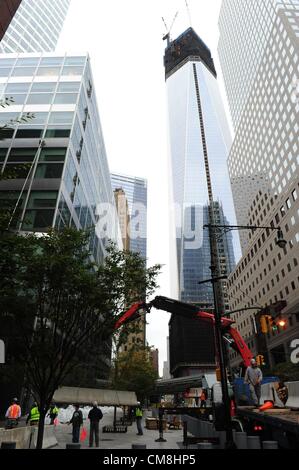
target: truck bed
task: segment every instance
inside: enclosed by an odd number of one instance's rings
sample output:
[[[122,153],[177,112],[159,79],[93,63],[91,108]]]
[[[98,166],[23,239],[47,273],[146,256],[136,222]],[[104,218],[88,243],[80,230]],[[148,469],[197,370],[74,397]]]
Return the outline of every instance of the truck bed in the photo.
[[[281,430],[286,431],[297,434],[299,437],[299,410],[283,409],[276,409],[265,412],[259,412],[256,408],[250,407],[237,407],[237,415],[241,417],[256,421],[276,428]]]

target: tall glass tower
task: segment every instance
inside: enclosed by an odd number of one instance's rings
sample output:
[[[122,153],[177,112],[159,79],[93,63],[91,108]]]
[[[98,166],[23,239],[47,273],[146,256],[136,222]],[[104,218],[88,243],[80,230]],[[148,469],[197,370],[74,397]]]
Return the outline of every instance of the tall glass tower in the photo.
[[[3,38],[0,44],[0,53],[31,52],[52,52],[55,50],[71,0],[22,0],[20,5]]]
[[[214,215],[217,223],[221,221],[236,222],[227,166],[227,158],[231,142],[230,134],[218,88],[216,71],[210,51],[193,29],[189,28],[166,48],[164,59],[168,97],[170,142],[171,202],[174,208],[173,235],[170,240],[171,246],[172,276],[173,296],[183,301],[197,304],[204,309],[213,309],[213,288],[208,284],[198,285],[198,283],[211,278],[211,259],[209,231],[204,229],[204,225],[209,223],[209,201],[214,200]],[[176,375],[184,374],[180,368],[179,363],[202,369],[203,365],[213,366],[214,360],[212,348],[213,340],[212,329],[192,321],[188,322],[171,318],[170,339],[171,374]],[[232,239],[226,234],[219,246],[219,252],[221,259],[221,271],[226,274],[230,273],[235,264]],[[195,328],[198,347],[187,340],[194,336]]]

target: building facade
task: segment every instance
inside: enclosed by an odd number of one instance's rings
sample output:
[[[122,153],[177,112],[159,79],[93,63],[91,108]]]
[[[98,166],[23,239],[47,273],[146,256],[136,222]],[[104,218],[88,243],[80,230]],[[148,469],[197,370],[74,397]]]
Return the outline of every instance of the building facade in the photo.
[[[123,246],[124,251],[130,251],[130,219],[128,202],[125,193],[123,189],[115,189],[114,194],[117,212],[119,221],[122,240]]]
[[[299,0],[264,0],[260,1],[252,0],[223,0],[219,20],[220,38],[218,51],[227,94],[234,127],[237,128],[249,95],[256,79],[256,75],[264,55],[265,50],[269,44],[269,40],[276,20],[277,11],[280,9],[286,9],[295,15],[299,4]]]
[[[143,258],[147,260],[147,180],[141,178],[112,173],[111,176],[111,182],[114,191],[121,190],[124,192],[128,205],[130,222],[129,225],[130,250],[136,253],[140,253]]]
[[[21,3],[3,37],[0,46],[0,53],[45,52],[54,52],[66,17],[71,0],[23,0],[20,2],[9,0],[13,4]]]
[[[21,1],[22,0],[0,0],[0,41],[1,41],[7,30],[16,12],[20,5]]]
[[[233,1],[224,1],[220,23],[226,32],[220,36],[220,58],[224,71],[225,83],[232,111],[235,115],[236,133],[228,161],[238,224],[281,228],[287,243],[284,253],[275,243],[276,233],[269,230],[245,231],[240,235],[243,257],[229,281],[229,293],[232,310],[240,309],[251,306],[264,307],[282,300],[288,303],[282,314],[287,319],[287,327],[270,333],[266,339],[269,366],[289,361],[291,340],[298,336],[299,328],[295,314],[299,306],[298,248],[299,232],[299,205],[298,192],[299,170],[298,144],[299,140],[299,104],[298,81],[299,46],[299,4],[297,0],[280,2],[268,1],[254,2],[255,8],[251,10],[252,2]],[[256,335],[259,326],[254,315],[240,312],[235,317],[239,330],[255,353],[260,353]],[[258,41],[259,34],[265,34],[255,64],[247,58],[248,66],[243,65],[246,58],[245,48],[242,55],[234,55],[235,64],[229,57],[237,46],[237,28],[244,28],[245,33],[241,41],[247,42],[249,49],[250,41]],[[247,20],[249,14],[253,22],[262,26],[256,36],[249,30]],[[239,8],[244,11],[234,29],[232,25]],[[238,360],[233,353],[232,358],[234,365]],[[241,93],[243,83],[247,84]],[[237,96],[244,93],[239,101]]]
[[[171,251],[173,296],[184,302],[194,303],[207,310],[213,309],[213,293],[212,286],[208,284],[199,285],[199,281],[204,281],[211,278],[211,258],[209,232],[203,226],[209,224],[209,199],[213,192],[214,212],[216,220],[235,221],[234,208],[227,166],[227,160],[231,139],[217,83],[217,76],[211,52],[191,27],[166,47],[164,60],[168,98],[170,140],[170,179],[171,193],[170,198],[172,210],[175,214],[171,229]],[[214,364],[213,333],[209,326],[187,321],[173,317],[170,324],[170,372],[174,375],[184,373],[181,367],[178,373],[178,364],[188,365],[192,368]],[[231,238],[227,238],[220,247],[223,271],[230,273],[234,266],[233,245]],[[198,342],[188,343],[188,338],[195,334]]]
[[[49,227],[61,228],[69,226],[85,230],[91,228],[90,249],[96,262],[101,263],[104,257],[107,238],[104,231],[96,230],[99,219],[99,204],[110,204],[115,210],[115,203],[110,181],[110,175],[95,94],[89,56],[69,56],[14,54],[16,55],[0,55],[0,69],[8,72],[5,77],[2,71],[0,82],[3,97],[13,96],[15,102],[10,106],[0,110],[0,123],[4,124],[12,120],[19,119],[27,113],[33,113],[35,117],[24,124],[20,123],[1,133],[4,138],[0,143],[1,160],[2,170],[13,167],[18,169],[18,178],[1,182],[0,197],[6,198],[9,190],[9,196],[18,206],[19,219],[17,229],[21,231],[45,232]],[[115,227],[116,241],[119,234]],[[24,169],[24,164],[31,167]]]

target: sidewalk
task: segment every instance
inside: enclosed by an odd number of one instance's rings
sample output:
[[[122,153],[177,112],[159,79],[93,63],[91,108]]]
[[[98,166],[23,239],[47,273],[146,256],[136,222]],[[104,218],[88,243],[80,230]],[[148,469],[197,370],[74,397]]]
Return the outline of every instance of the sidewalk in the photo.
[[[132,426],[128,426],[128,432],[124,434],[103,434],[102,431],[103,426],[112,424],[113,420],[113,414],[106,414],[100,423],[100,444],[99,448],[108,450],[117,449],[131,449],[132,444],[146,444],[147,449],[179,449],[183,439],[183,430],[178,431],[174,430],[168,431],[164,433],[164,438],[168,441],[165,443],[156,443],[155,440],[159,438],[159,432],[157,431],[148,430],[144,428],[144,436],[136,436],[137,431],[135,422]],[[72,443],[72,426],[61,424],[56,427],[55,435],[58,441],[58,445],[55,449],[65,449],[67,443]],[[87,439],[81,445],[82,449],[94,450],[88,448],[89,442],[89,423],[87,419],[83,424],[88,433]]]

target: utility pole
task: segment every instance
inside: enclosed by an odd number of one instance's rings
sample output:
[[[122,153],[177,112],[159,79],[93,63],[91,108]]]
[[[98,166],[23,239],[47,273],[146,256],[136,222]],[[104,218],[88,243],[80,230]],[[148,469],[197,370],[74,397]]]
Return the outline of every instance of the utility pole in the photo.
[[[211,264],[212,280],[214,300],[215,332],[216,344],[218,355],[218,359],[221,376],[221,382],[223,402],[225,413],[226,449],[236,448],[233,438],[233,434],[230,410],[230,400],[228,388],[228,379],[226,365],[226,348],[222,334],[222,318],[225,313],[225,306],[221,280],[220,277],[220,268],[217,237],[215,221],[215,208],[209,164],[209,160],[207,144],[205,132],[205,125],[201,102],[199,82],[197,73],[196,64],[193,64],[193,72],[197,101],[203,151],[209,200],[209,217],[210,223],[209,232],[211,259]]]

